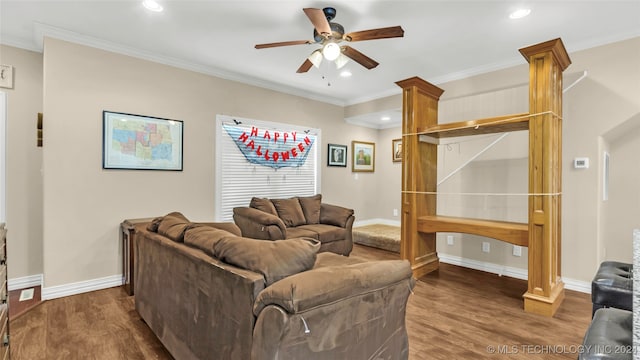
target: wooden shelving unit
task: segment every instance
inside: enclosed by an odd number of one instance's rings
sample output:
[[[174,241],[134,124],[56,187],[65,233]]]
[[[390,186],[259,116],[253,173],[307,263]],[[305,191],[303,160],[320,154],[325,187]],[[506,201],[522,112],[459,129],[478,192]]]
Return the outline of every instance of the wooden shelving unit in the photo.
[[[444,90],[419,78],[415,77],[396,82],[403,90],[403,145],[402,180],[401,257],[411,262],[414,276],[418,278],[438,268],[439,262],[436,250],[436,232],[460,232],[495,238],[515,245],[528,246],[528,291],[523,295],[525,311],[551,316],[555,314],[564,297],[564,287],[560,276],[561,242],[561,182],[562,102],[562,73],[570,64],[570,59],[560,39],[555,39],[518,50],[530,64],[529,99],[529,112],[447,124],[438,124],[438,101]],[[515,131],[529,130],[529,175],[528,220],[527,224],[498,221],[440,216],[436,214],[437,145],[432,141],[423,141],[425,137],[438,138],[467,136]]]
[[[426,233],[447,232],[453,232],[473,234],[498,239],[519,246],[528,246],[529,235],[528,224],[521,223],[487,220],[445,216],[423,216],[418,218],[418,231]]]
[[[469,121],[450,123],[432,126],[423,130],[419,131],[421,135],[425,135],[437,138],[457,137],[509,132],[513,131],[528,130],[529,124],[529,113],[522,113]]]

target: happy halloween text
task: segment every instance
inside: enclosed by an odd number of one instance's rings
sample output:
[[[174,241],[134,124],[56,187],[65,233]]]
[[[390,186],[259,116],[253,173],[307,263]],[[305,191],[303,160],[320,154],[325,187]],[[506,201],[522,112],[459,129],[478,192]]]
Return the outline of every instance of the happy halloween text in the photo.
[[[305,146],[311,146],[311,141],[307,135],[306,137],[299,142],[297,142],[297,132],[283,132],[283,133],[275,131],[271,133],[267,130],[263,131],[262,136],[259,135],[260,132],[258,128],[252,127],[251,131],[248,135],[246,131],[239,136],[238,141],[244,143],[246,147],[252,149],[258,156],[262,157],[267,161],[271,160],[275,162],[281,161],[286,162],[292,157],[294,158],[306,151]],[[262,145],[256,144],[252,138],[261,138],[267,141],[272,141],[276,145],[280,140],[285,146],[288,140],[295,146],[285,151],[275,151],[271,152],[269,149],[263,149]]]

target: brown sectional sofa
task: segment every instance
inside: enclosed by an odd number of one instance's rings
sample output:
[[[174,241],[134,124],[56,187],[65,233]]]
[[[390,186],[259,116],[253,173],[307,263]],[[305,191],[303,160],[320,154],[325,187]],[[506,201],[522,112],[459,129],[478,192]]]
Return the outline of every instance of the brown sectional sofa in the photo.
[[[355,219],[353,210],[342,207],[321,202],[322,196],[318,194],[310,197],[297,197],[286,199],[279,199],[253,198],[248,207],[235,207],[233,217],[236,224],[241,230],[243,236],[256,239],[275,240],[303,237],[311,237],[321,242],[319,253],[328,251],[343,255],[349,255],[353,248],[352,235],[352,227]]]
[[[408,359],[408,341],[405,324],[406,303],[414,283],[409,263],[405,260],[365,261],[328,252],[317,253],[321,245],[317,240],[306,238],[269,241],[241,237],[240,229],[232,223],[192,223],[179,213],[172,213],[148,223],[136,225],[135,258],[135,309],[175,359],[197,359]]]

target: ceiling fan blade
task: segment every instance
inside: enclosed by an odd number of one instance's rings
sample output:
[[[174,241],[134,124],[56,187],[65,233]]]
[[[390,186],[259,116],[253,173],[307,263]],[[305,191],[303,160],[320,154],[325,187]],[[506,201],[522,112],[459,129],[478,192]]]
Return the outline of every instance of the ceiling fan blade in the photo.
[[[352,32],[344,35],[343,38],[344,40],[353,42],[356,41],[360,41],[378,39],[390,38],[399,37],[403,37],[405,31],[399,26],[395,26],[393,27],[381,28]]]
[[[368,69],[371,69],[377,67],[379,63],[356,50],[348,46],[342,46],[342,53],[346,56]]]
[[[331,28],[327,19],[323,11],[324,10],[313,8],[304,8],[303,10],[311,22],[314,26],[318,34],[332,34]]]
[[[285,46],[296,45],[307,44],[311,44],[315,42],[308,40],[298,40],[296,41],[289,41],[272,43],[260,44],[255,45],[255,49],[260,49],[276,47]]]
[[[313,63],[308,59],[306,59],[304,63],[300,66],[296,72],[299,73],[306,73],[313,65]]]

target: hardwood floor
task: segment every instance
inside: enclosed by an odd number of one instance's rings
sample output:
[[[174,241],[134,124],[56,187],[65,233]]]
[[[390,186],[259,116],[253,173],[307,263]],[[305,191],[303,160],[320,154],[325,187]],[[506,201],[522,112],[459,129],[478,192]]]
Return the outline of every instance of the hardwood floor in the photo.
[[[408,304],[406,317],[410,349],[410,359],[577,359],[577,351],[590,321],[591,302],[589,294],[567,291],[565,302],[553,319],[523,312],[522,294],[527,290],[525,281],[449,265],[441,264],[440,270],[422,278],[417,282]],[[134,297],[128,297],[122,288],[112,288],[43,302],[22,316],[10,321],[12,360],[69,359],[172,359],[134,310]],[[356,245],[352,256],[368,259],[396,259],[398,254]],[[492,348],[502,353],[491,353]]]
[[[27,312],[29,310],[41,303],[41,286],[34,286],[34,294],[32,299],[28,300],[20,301],[20,296],[23,289],[9,291],[9,316],[11,319],[15,319]]]

